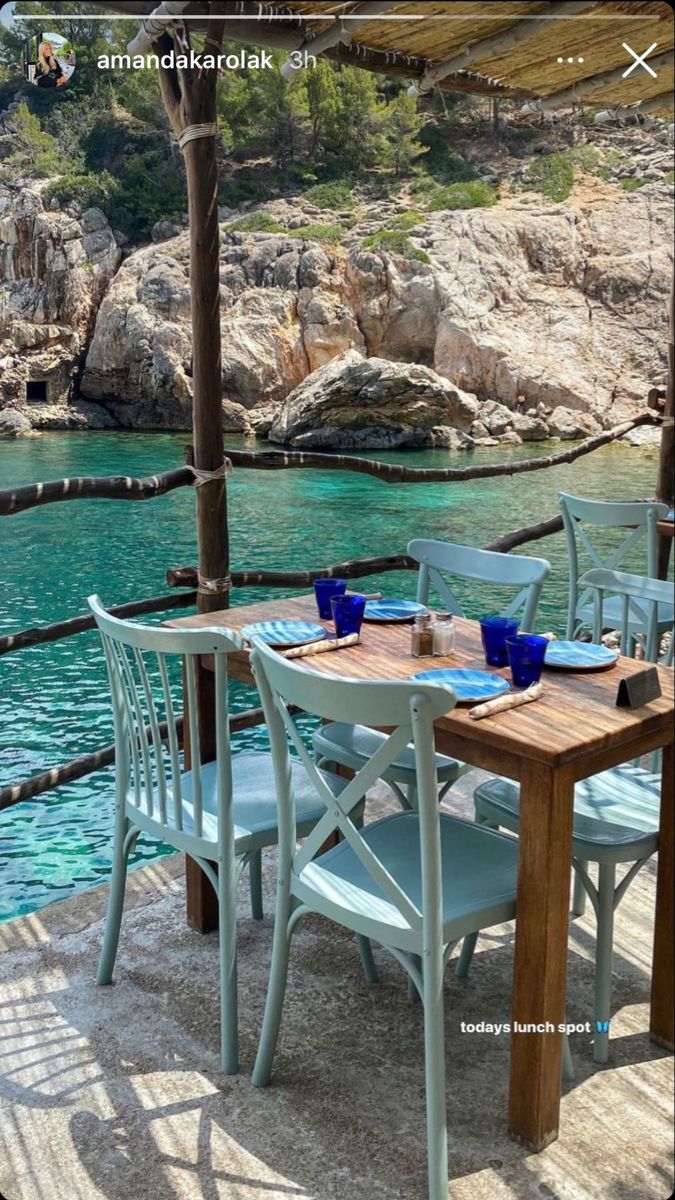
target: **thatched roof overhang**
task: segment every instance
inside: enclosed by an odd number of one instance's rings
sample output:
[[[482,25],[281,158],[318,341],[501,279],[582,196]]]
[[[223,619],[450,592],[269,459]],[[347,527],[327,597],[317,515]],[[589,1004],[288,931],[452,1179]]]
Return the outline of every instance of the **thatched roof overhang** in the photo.
[[[225,0],[207,5],[196,1],[185,5],[183,12],[195,32],[205,28],[204,11],[223,17],[225,38],[289,50],[317,47],[326,57],[373,71],[408,78],[426,91],[430,87],[524,100],[548,97],[551,107],[564,106],[591,98],[594,106],[630,105],[661,98],[659,111],[669,112],[674,81],[675,13],[665,0],[595,0],[545,3],[538,0],[455,0],[451,4],[400,0],[387,5],[294,0],[282,6],[245,0]],[[141,18],[157,10],[154,3],[111,2],[101,6]],[[632,58],[627,45],[640,56],[656,43],[651,56],[660,60],[655,76]]]

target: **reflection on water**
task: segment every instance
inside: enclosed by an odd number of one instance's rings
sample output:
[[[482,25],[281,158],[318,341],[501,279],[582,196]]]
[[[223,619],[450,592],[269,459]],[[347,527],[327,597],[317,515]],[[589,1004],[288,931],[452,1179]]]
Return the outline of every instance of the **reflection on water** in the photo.
[[[453,484],[385,484],[367,476],[331,471],[236,472],[228,485],[233,568],[303,568],[404,551],[409,539],[421,535],[482,546],[503,532],[544,519],[557,512],[556,491],[565,490],[592,497],[631,499],[653,493],[657,453],[618,445],[604,449],[571,465],[526,475]],[[166,568],[195,563],[194,496],[186,488],[147,503],[93,500],[56,504],[0,520],[0,631],[8,632],[82,613],[87,595],[97,591],[107,605],[164,593]],[[67,761],[113,740],[101,652],[95,634],[83,634],[65,641],[4,656],[0,662],[0,783],[7,783]],[[113,771],[108,769],[0,815],[0,920],[23,913],[100,881],[109,873]],[[187,436],[154,434],[69,434],[0,444],[0,477],[3,487],[70,475],[149,474],[179,465]],[[561,534],[526,548],[524,552],[548,557],[553,569],[542,599],[540,627],[562,631],[566,599],[565,551]],[[551,446],[532,445],[461,453],[442,450],[380,454],[373,457],[414,466],[459,465],[551,452]],[[368,579],[368,589],[413,598],[415,576],[403,571]],[[464,588],[463,599],[470,616],[491,608],[499,598]],[[233,710],[251,706],[252,691],[239,685],[233,688]],[[261,746],[265,735],[255,728],[238,736],[236,746]],[[237,603],[249,603],[271,593],[250,589],[236,593]],[[157,847],[140,841],[135,861],[157,854]]]

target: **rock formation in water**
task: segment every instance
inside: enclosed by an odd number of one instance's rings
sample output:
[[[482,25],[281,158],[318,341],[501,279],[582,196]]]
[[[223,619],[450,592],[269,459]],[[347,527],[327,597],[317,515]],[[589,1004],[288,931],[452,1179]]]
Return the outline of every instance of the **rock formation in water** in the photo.
[[[349,350],[311,373],[296,387],[282,404],[269,429],[269,441],[291,445],[294,449],[339,448],[344,449],[452,446],[470,429],[478,414],[479,405],[476,399],[456,387],[429,368],[375,357],[365,358],[356,350]]]

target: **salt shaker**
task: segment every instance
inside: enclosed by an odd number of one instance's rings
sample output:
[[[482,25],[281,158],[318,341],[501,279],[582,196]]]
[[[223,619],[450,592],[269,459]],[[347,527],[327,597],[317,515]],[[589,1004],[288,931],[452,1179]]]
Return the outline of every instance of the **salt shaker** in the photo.
[[[415,657],[420,657],[431,656],[433,652],[433,633],[432,616],[428,612],[415,617],[412,629],[411,640],[411,654]]]
[[[454,651],[455,643],[455,627],[452,613],[437,613],[433,631],[433,656],[450,657]]]

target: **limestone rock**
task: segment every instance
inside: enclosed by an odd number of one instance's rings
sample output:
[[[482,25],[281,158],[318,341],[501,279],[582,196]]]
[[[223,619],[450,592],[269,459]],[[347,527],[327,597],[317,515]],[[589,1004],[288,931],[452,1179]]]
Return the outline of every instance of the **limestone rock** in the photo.
[[[110,226],[100,210],[90,208],[79,221],[73,214],[74,210],[45,209],[39,186],[29,181],[21,188],[0,181],[0,356],[3,366],[0,376],[0,405],[23,406],[27,398],[27,384],[32,381],[44,382],[46,404],[66,405],[102,298],[118,266],[121,255]]]
[[[24,414],[13,408],[0,409],[0,439],[6,439],[20,437],[28,435],[32,432],[32,426],[30,421]]]
[[[160,220],[154,224],[151,230],[151,237],[153,242],[160,243],[170,239],[178,235],[181,231],[179,226],[168,220]]]
[[[580,439],[592,436],[602,431],[600,423],[591,413],[576,412],[562,406],[557,406],[549,417],[549,426],[552,435],[564,440]]]
[[[404,446],[450,445],[452,439],[450,429],[468,431],[478,410],[475,400],[426,367],[392,362],[378,358],[363,359],[356,350],[350,350],[309,375],[286,399],[269,431],[269,440],[299,448],[383,449]]]

